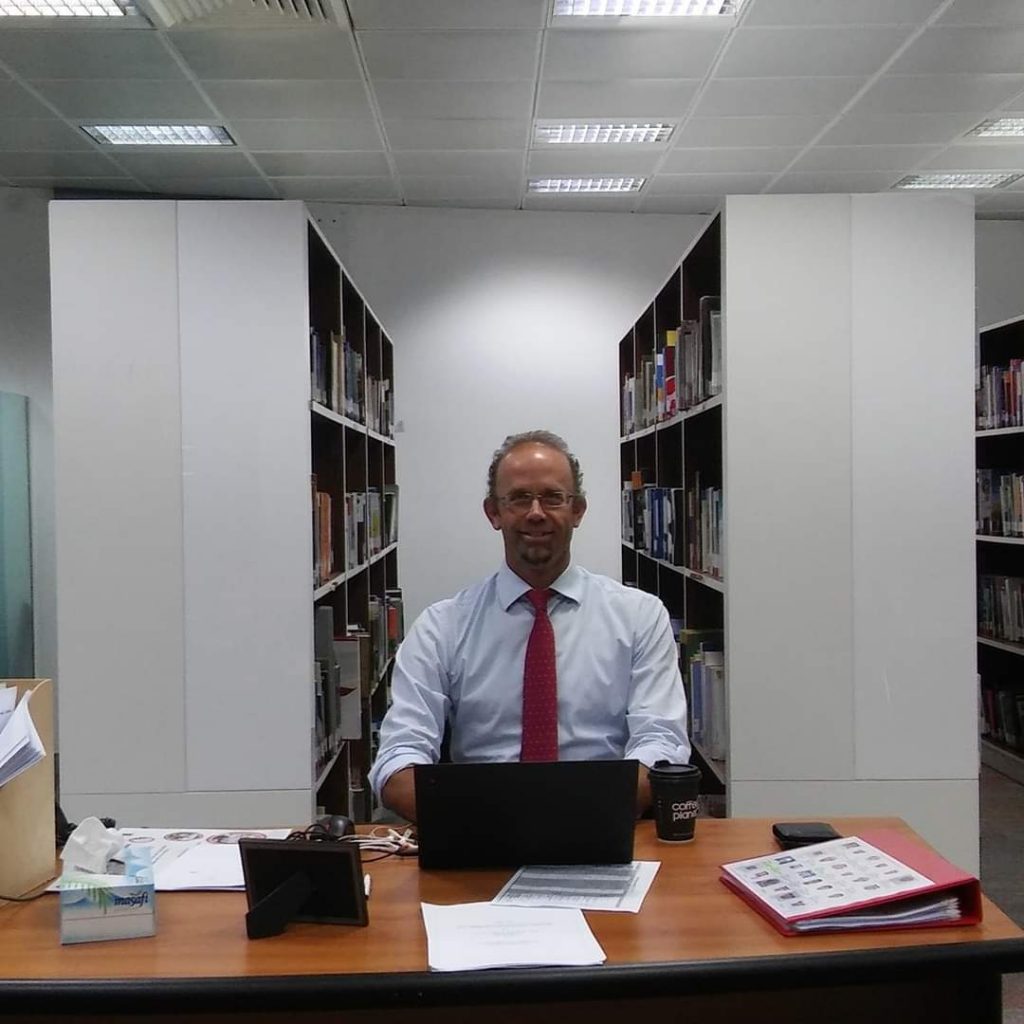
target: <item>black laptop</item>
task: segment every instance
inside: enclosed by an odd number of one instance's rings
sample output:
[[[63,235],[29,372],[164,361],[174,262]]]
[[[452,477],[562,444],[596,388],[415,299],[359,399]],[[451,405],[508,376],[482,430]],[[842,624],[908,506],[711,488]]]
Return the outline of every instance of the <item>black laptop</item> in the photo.
[[[638,771],[637,760],[598,760],[586,761],[483,763],[450,763],[414,767],[420,867],[427,868],[519,867],[524,865],[628,863],[632,860]]]

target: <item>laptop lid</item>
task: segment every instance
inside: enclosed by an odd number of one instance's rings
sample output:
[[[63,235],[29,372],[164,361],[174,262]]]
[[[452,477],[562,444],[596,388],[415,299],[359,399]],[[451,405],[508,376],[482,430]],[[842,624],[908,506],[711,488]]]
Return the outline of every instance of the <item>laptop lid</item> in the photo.
[[[420,867],[425,868],[519,867],[523,865],[625,863],[632,861],[638,769],[637,760],[480,763],[453,763],[414,766]]]

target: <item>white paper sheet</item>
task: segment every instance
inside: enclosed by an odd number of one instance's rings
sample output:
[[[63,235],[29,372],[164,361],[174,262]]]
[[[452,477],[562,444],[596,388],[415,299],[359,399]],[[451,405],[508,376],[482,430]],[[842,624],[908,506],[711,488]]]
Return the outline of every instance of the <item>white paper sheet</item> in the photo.
[[[594,937],[581,911],[574,909],[544,909],[513,907],[497,907],[490,903],[476,903],[445,906],[422,903],[421,908],[428,938],[428,962],[431,969],[439,971],[471,970],[488,968],[569,965],[590,965],[604,962],[605,954]]]
[[[277,839],[284,838],[292,831],[286,828],[254,830],[147,828],[124,828],[122,832],[128,844],[147,846],[150,850],[154,867],[154,881],[157,891],[192,889],[243,889],[244,882],[237,842],[242,837]]]
[[[29,708],[29,693],[25,691],[12,712],[6,716],[0,736],[0,787],[40,761],[45,755],[45,750],[32,720]],[[11,698],[5,694],[6,703]],[[5,686],[5,690],[14,689]]]
[[[497,906],[543,907],[566,907],[587,910],[638,912],[660,866],[659,862],[634,862],[629,864],[614,865],[531,866],[520,868],[491,902]]]

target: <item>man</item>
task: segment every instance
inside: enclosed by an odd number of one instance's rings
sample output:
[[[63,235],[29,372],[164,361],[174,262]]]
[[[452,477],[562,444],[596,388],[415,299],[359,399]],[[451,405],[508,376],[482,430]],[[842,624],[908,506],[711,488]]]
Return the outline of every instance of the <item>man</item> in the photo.
[[[369,775],[372,787],[387,807],[412,822],[416,817],[412,764],[437,762],[447,721],[453,761],[571,760],[634,757],[647,767],[662,759],[686,763],[691,749],[685,732],[685,701],[668,613],[656,597],[570,564],[571,539],[587,508],[579,464],[562,439],[544,430],[509,436],[492,457],[483,509],[493,528],[503,534],[505,564],[491,577],[425,609],[399,648],[392,679],[392,705],[382,724],[379,753]],[[639,813],[651,803],[646,768],[641,769],[637,798]]]

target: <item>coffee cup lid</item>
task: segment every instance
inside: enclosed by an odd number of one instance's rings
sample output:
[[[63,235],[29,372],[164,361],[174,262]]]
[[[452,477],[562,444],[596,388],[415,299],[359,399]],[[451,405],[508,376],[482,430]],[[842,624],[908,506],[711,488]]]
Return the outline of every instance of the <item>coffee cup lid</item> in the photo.
[[[699,774],[699,770],[696,766],[689,764],[679,764],[670,762],[666,760],[658,760],[648,772],[664,777],[684,777],[693,775],[694,773]]]

